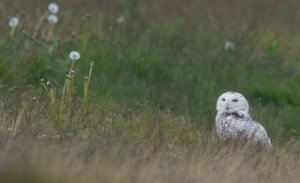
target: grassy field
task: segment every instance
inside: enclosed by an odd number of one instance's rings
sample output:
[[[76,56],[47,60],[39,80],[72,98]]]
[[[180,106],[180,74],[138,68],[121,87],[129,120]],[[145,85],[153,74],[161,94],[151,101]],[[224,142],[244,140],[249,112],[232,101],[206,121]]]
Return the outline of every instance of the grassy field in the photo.
[[[300,25],[299,2],[291,0],[283,2],[276,0],[247,0],[242,2],[237,0],[219,1],[189,0],[144,1],[132,0],[122,1],[108,0],[104,1],[64,0],[57,1],[59,8],[57,24],[47,22],[49,0],[32,0],[25,2],[21,0],[1,0],[0,5],[1,28],[0,35],[0,179],[7,183],[26,182],[210,182],[298,182],[300,167],[299,147],[300,123],[299,113],[300,109],[300,36],[298,32]],[[250,111],[253,117],[264,125],[275,147],[271,152],[252,146],[221,142],[216,138],[214,124],[216,98],[225,91],[238,91],[244,94],[250,103]],[[74,50],[80,52],[80,60],[71,61],[68,54]],[[12,16],[19,17],[19,24],[12,28],[7,24]]]

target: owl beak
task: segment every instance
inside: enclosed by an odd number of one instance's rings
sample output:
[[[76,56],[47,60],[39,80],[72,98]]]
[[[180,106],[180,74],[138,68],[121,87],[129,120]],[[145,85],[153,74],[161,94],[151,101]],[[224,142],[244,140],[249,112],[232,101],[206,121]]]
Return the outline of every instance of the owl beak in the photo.
[[[226,106],[226,110],[229,110],[229,108],[230,107]]]

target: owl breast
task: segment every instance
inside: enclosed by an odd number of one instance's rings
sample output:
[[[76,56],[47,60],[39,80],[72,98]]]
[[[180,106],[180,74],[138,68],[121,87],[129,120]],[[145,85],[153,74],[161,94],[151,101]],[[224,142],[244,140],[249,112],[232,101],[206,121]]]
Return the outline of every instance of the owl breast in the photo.
[[[242,116],[238,116],[237,114],[228,114],[224,113],[216,116],[216,122],[217,132],[220,137],[224,139],[241,139],[246,138],[251,135],[249,130],[252,128],[253,124],[251,118],[246,118]]]

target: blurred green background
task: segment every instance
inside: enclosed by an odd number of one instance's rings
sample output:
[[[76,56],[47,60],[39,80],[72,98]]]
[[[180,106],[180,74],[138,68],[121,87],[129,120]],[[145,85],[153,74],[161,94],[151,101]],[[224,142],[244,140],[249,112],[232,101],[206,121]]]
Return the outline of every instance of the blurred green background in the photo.
[[[215,105],[217,97],[225,91],[237,91],[245,95],[250,103],[250,110],[254,119],[262,123],[272,138],[280,136],[296,136],[300,134],[300,59],[299,55],[300,45],[300,13],[298,9],[300,2],[293,0],[280,1],[276,0],[228,0],[224,1],[214,0],[167,0],[163,1],[155,0],[105,0],[61,0],[56,2],[60,7],[58,23],[52,27],[45,22],[42,23],[37,36],[33,36],[39,20],[47,8],[49,1],[43,0],[32,0],[28,1],[18,0],[1,0],[0,6],[1,25],[0,30],[0,79],[9,86],[21,86],[32,85],[40,88],[40,79],[54,80],[57,86],[62,86],[68,69],[68,53],[74,49],[80,52],[81,58],[76,64],[77,88],[82,87],[81,82],[88,71],[90,61],[95,62],[91,86],[93,102],[107,109],[125,107],[137,113],[147,110],[155,112],[169,110],[173,115],[189,118],[202,131],[214,129]],[[9,36],[11,31],[7,23],[10,16],[19,16],[20,22],[13,37]],[[44,39],[50,29],[54,30],[51,39]]]

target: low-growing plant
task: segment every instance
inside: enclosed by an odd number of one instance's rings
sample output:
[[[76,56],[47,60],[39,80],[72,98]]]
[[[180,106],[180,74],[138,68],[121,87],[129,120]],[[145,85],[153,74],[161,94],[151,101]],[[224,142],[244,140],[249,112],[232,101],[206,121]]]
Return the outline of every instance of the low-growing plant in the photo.
[[[93,61],[90,65],[90,69],[88,75],[84,77],[83,88],[83,95],[82,97],[75,95],[76,91],[76,87],[74,87],[75,73],[74,67],[75,63],[80,59],[80,54],[76,51],[72,51],[69,56],[71,62],[69,70],[65,77],[64,84],[62,88],[58,88],[53,81],[46,81],[42,78],[41,83],[47,94],[49,98],[49,109],[48,113],[49,119],[55,128],[56,130],[60,130],[63,126],[63,129],[72,129],[76,124],[76,127],[80,127],[87,128],[87,123],[89,112],[89,86],[93,68],[94,64]],[[82,104],[80,105],[76,104],[80,100]],[[77,112],[77,121],[74,119]],[[78,117],[78,111],[80,114]]]

